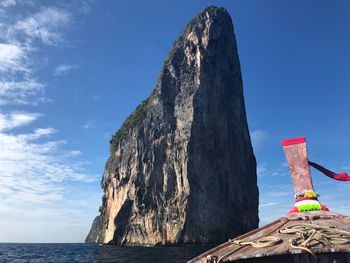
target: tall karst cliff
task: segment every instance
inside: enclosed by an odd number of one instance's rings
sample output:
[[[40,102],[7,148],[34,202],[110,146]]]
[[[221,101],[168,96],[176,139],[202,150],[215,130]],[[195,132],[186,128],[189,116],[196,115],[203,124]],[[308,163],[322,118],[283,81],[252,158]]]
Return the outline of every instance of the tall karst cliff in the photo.
[[[258,193],[255,161],[247,125],[239,60],[231,18],[224,8],[208,7],[192,19],[175,43],[165,63],[151,96],[138,106],[111,140],[111,155],[107,162],[102,181],[104,193],[100,214],[94,221],[86,242],[94,242],[135,245],[146,245],[184,243],[217,243],[257,227],[258,223]]]

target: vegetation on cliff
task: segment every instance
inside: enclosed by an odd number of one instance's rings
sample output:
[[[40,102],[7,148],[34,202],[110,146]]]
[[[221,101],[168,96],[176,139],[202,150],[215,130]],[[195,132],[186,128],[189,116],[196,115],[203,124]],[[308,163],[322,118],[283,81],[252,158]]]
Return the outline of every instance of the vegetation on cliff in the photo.
[[[146,115],[149,104],[149,97],[142,102],[142,103],[138,105],[134,112],[128,117],[118,131],[112,137],[110,141],[110,152],[113,153],[116,151],[116,148],[119,141],[128,133],[129,129],[134,127],[138,125],[142,122]]]

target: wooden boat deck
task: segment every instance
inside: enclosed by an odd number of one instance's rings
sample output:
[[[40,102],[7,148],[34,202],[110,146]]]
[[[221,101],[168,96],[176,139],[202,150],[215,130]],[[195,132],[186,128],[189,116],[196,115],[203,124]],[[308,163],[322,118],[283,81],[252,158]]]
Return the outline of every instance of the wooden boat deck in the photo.
[[[292,247],[290,241],[291,239],[296,238],[296,234],[290,234],[280,233],[279,230],[297,226],[297,225],[310,224],[333,229],[348,231],[350,232],[350,217],[326,211],[309,211],[311,212],[306,212],[290,214],[260,228],[256,229],[218,246],[191,260],[187,263],[200,263],[233,262],[239,260],[290,254],[308,253],[306,250],[298,249]],[[329,243],[325,240],[327,244],[324,242],[315,242],[309,246],[310,250],[316,255],[319,253],[350,252],[350,244],[346,242],[343,244],[337,244]],[[254,247],[251,245],[240,245],[232,242],[239,240],[242,242],[253,242],[266,237],[272,237],[280,240],[271,246],[263,247]]]

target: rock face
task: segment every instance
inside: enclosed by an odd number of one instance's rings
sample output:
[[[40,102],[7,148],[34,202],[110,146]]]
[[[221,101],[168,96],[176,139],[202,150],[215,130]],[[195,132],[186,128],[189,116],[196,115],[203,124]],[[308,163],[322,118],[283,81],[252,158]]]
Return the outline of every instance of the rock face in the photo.
[[[224,8],[208,7],[192,19],[174,45],[165,62],[155,88],[150,97],[138,106],[111,140],[111,155],[106,164],[106,168],[101,182],[104,192],[100,209],[101,214],[95,221],[85,242],[93,242],[136,245],[175,244],[184,243],[219,243],[258,226],[258,193],[256,171],[256,163],[251,144],[246,117],[239,60],[231,18]]]

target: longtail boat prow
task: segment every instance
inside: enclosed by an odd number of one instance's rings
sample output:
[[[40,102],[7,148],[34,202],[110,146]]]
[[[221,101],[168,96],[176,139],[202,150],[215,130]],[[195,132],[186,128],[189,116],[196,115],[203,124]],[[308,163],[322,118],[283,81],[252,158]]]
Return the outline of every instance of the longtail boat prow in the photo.
[[[288,214],[269,224],[232,239],[227,242],[216,247],[187,262],[190,263],[221,263],[225,262],[258,263],[312,263],[316,262],[325,263],[350,263],[350,217],[329,211],[325,205],[320,203],[318,199],[319,195],[315,192],[312,181],[310,170],[311,166],[333,179],[343,181],[350,181],[350,176],[346,173],[337,174],[315,163],[308,160],[306,142],[305,137],[281,141],[287,159],[291,175],[295,193],[295,203]]]

